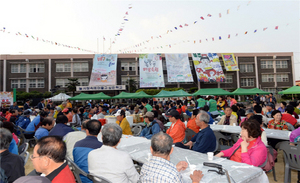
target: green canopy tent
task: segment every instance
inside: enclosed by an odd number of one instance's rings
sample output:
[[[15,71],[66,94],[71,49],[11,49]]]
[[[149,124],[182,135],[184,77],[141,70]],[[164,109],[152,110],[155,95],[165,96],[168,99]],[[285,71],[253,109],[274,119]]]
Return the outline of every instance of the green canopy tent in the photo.
[[[202,95],[216,95],[214,96],[223,95],[232,95],[232,93],[222,89],[223,88],[208,88],[206,89],[201,89],[196,92],[192,94],[193,96]]]
[[[120,94],[113,97],[111,98],[114,99],[128,99],[133,97],[132,94],[132,93],[125,92],[121,92]]]
[[[146,94],[144,91],[141,91],[137,93],[130,93],[132,94],[132,98],[151,98],[154,96]]]
[[[89,94],[81,93],[78,95],[74,97],[68,99],[73,100],[94,100],[107,99],[111,99],[111,97],[107,95],[102,92],[95,94]]]
[[[90,96],[91,94],[80,93],[80,94],[74,97],[68,99],[71,100],[90,100]]]
[[[300,94],[300,86],[292,86],[292,87],[282,91],[277,94]]]
[[[181,97],[192,96],[192,94],[190,94],[181,89],[182,90],[172,91],[172,93],[171,93],[173,97]]]
[[[161,90],[158,94],[154,95],[153,98],[162,98],[169,97],[173,97],[172,94],[172,92],[170,91]]]
[[[256,93],[259,93],[259,95],[264,94],[268,94],[271,92],[266,92],[257,88],[246,89],[242,88],[239,88],[237,89],[233,92],[231,93],[234,95],[256,95]]]
[[[113,98],[107,95],[102,92],[99,93],[95,94],[91,94],[94,96],[92,96],[93,98],[91,100],[108,99],[109,99]]]

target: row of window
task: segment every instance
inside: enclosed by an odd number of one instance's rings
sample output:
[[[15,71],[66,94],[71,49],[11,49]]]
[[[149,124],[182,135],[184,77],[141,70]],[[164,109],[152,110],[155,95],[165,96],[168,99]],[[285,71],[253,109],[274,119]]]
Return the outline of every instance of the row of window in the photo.
[[[44,79],[29,79],[29,88],[44,88],[44,85],[45,87]],[[13,79],[15,80],[11,80],[11,88],[26,88],[27,82],[26,84],[26,79]]]
[[[69,82],[69,80],[67,79],[56,79],[56,86],[65,87],[66,87]],[[78,81],[80,84],[78,85],[83,86],[87,86],[89,85],[89,81],[88,78],[79,78]]]
[[[273,68],[273,61],[261,61],[261,67],[262,69],[266,69]],[[277,59],[276,64],[276,68],[288,68],[288,62],[287,60],[279,61]]]
[[[276,81],[279,82],[289,82],[289,79],[288,74],[276,74]],[[274,74],[265,74],[263,75],[262,76],[262,82],[274,82]]]
[[[30,67],[29,73],[44,73],[45,71],[45,64],[39,63],[37,64],[29,64],[29,69]],[[73,66],[73,72],[88,72],[89,70],[89,68],[88,63],[74,63]],[[12,64],[11,67],[11,73],[26,73],[27,67],[26,69],[26,64]],[[63,64],[56,64],[56,72],[71,72],[71,63],[65,63]]]

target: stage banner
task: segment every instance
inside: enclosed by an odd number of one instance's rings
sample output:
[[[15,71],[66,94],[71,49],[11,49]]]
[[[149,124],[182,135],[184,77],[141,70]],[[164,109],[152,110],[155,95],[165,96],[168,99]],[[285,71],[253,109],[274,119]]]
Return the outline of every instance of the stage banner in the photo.
[[[218,55],[215,53],[193,53],[192,56],[194,65],[198,80],[204,82],[225,82],[225,78],[219,59]]]
[[[162,65],[162,58],[161,54],[140,54],[139,57],[140,77],[140,88],[157,87],[165,87],[164,80],[163,70]]]
[[[0,106],[2,107],[6,107],[12,105],[13,105],[13,92],[0,92]]]
[[[193,82],[193,78],[191,72],[189,60],[187,52],[183,54],[165,54],[167,70],[168,80],[168,82]]]
[[[239,71],[238,65],[237,65],[234,54],[232,53],[224,53],[222,54],[221,54],[223,59],[224,65],[226,69],[226,71]]]
[[[111,85],[116,85],[116,74],[117,58],[117,54],[95,54],[95,56],[93,62],[93,67],[91,75],[89,86],[93,86],[106,85],[104,86]]]

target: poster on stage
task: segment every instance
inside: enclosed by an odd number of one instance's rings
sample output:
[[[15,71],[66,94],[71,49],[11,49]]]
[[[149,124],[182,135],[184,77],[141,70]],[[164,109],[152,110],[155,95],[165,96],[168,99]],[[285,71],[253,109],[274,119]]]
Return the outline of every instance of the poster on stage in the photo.
[[[222,69],[219,59],[218,55],[215,53],[193,53],[192,56],[196,74],[197,74],[197,77],[200,82],[225,82],[225,76]]]
[[[0,104],[1,104],[0,106],[2,107],[6,107],[12,105],[13,105],[13,92],[0,92]]]
[[[193,82],[193,77],[191,72],[189,60],[187,52],[183,54],[165,54],[167,70],[168,82]]]
[[[223,59],[224,65],[226,69],[226,71],[239,71],[238,65],[237,65],[234,54],[232,53],[223,53],[221,54]]]
[[[139,55],[140,77],[140,88],[159,87],[165,87],[164,80],[163,70],[162,65],[162,58],[161,54],[141,54]]]
[[[106,85],[104,86],[111,85],[116,85],[116,74],[117,58],[117,54],[95,54],[95,56],[93,62],[93,67],[91,75],[89,86],[93,86]]]

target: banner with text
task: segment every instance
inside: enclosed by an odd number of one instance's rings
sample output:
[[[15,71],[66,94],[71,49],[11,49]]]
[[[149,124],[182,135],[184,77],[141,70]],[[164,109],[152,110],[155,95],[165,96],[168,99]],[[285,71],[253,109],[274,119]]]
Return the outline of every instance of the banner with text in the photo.
[[[0,106],[4,107],[8,106],[13,105],[13,92],[0,92]]]
[[[195,70],[199,81],[208,82],[225,82],[225,77],[221,66],[220,63],[218,55],[215,53],[204,53],[206,54],[200,53],[194,53],[192,54]]]
[[[162,58],[161,54],[140,54],[139,57],[140,77],[140,86],[141,88],[154,87],[165,87],[164,80],[163,70],[162,65]]]
[[[95,54],[95,56],[93,62],[93,67],[90,81],[89,86],[102,85],[116,85],[116,74],[117,58],[117,54]]]
[[[165,54],[166,60],[167,72],[168,78],[168,82],[193,82],[193,79],[190,67],[190,65],[187,52],[183,54]]]
[[[237,65],[234,54],[232,53],[224,53],[222,54],[221,54],[223,59],[224,65],[226,69],[226,71],[239,71],[238,65]]]

